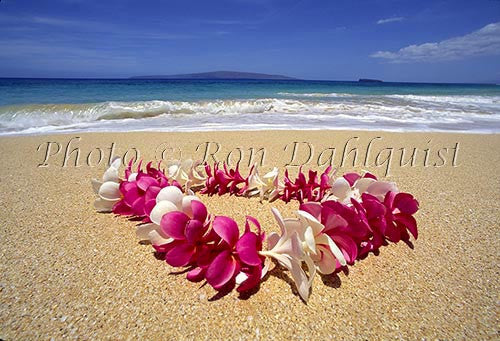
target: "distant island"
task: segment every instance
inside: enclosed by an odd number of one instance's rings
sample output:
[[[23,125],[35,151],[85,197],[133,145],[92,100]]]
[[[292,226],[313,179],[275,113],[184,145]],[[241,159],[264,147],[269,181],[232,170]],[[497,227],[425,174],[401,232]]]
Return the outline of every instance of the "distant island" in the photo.
[[[357,81],[363,83],[380,83],[384,82],[382,80],[374,79],[369,79],[361,78]]]
[[[291,77],[280,75],[276,75],[257,73],[244,72],[224,71],[216,71],[214,72],[195,73],[187,74],[165,75],[161,75],[139,76],[130,77],[130,79],[191,79],[208,79],[231,80],[292,80],[297,79]]]

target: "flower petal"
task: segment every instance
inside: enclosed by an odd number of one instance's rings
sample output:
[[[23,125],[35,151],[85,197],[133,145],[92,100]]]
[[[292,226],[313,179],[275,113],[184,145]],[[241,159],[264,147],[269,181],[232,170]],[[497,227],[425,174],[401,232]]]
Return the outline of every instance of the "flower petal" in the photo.
[[[304,258],[304,260],[308,268],[309,273],[308,286],[311,287],[315,276],[316,274],[316,267],[313,261],[310,257],[306,255]]]
[[[258,220],[251,216],[246,215],[245,228],[245,232],[247,232],[251,231],[251,227],[253,226],[257,231],[257,234],[260,236],[266,235],[264,234],[266,233],[262,234],[261,226]]]
[[[194,282],[198,282],[202,281],[205,277],[205,275],[206,269],[200,267],[196,267],[188,272],[186,276],[186,278],[190,281]]]
[[[155,199],[151,199],[153,200],[145,201],[144,208],[145,215],[149,218],[151,212],[156,205],[156,201]]]
[[[355,173],[347,173],[343,175],[343,178],[348,182],[349,186],[353,186],[356,181],[361,177],[359,174]]]
[[[299,210],[304,211],[310,214],[319,220],[320,214],[321,216],[322,207],[320,203],[314,202],[306,202],[308,203],[304,203],[299,206]]]
[[[295,232],[301,237],[304,235],[305,229],[306,227],[302,224],[300,220],[296,218],[285,218],[284,221],[285,229],[287,234],[290,235]]]
[[[142,191],[146,191],[149,187],[154,185],[158,185],[158,184],[157,180],[148,175],[144,174],[145,173],[140,173],[137,177],[137,184],[138,188],[142,190]]]
[[[368,186],[366,192],[371,194],[375,196],[381,200],[385,197],[386,193],[390,191],[398,193],[397,192],[398,190],[395,184],[396,183],[391,182],[377,181]]]
[[[99,198],[94,201],[94,205],[95,209],[99,212],[111,212],[113,208],[113,207],[119,199],[115,200],[107,200],[100,198]]]
[[[303,270],[301,264],[302,262],[296,259],[291,258],[285,255],[275,254],[274,258],[278,260],[278,262],[289,270],[295,283],[298,292],[302,299],[307,302],[309,296],[310,286],[307,276]]]
[[[312,229],[309,225],[306,229],[305,233],[304,235],[306,244],[311,252],[313,254],[317,254],[316,245],[314,234]]]
[[[156,204],[150,213],[150,220],[154,223],[158,225],[160,225],[163,215],[169,212],[173,212],[178,210],[178,209],[172,202],[168,201],[161,201],[157,203]]]
[[[207,209],[205,205],[201,202],[197,200],[192,200],[191,203],[191,209],[193,217],[193,219],[197,220],[203,223],[204,223],[207,217]]]
[[[342,252],[332,239],[327,234],[326,236],[328,241],[328,245],[333,254],[337,259],[342,266],[346,266],[347,264],[346,260]]]
[[[116,156],[117,157],[114,157],[110,165],[110,169],[111,168],[119,169],[120,166],[122,161],[120,157]]]
[[[186,243],[182,243],[175,246],[166,254],[165,259],[168,264],[175,267],[182,267],[188,265],[193,255],[195,250],[195,246]]]
[[[185,230],[185,234],[186,238],[189,243],[193,244],[200,240],[202,238],[206,231],[208,227],[208,225],[204,225],[201,221],[192,219],[187,224]]]
[[[112,212],[115,214],[129,216],[127,215],[132,215],[132,212],[129,205],[124,202],[126,201],[122,200],[118,200],[115,204],[112,209]]]
[[[356,244],[352,238],[346,235],[332,235],[330,236],[341,250],[348,264],[353,264],[356,259],[358,255],[358,248]]]
[[[158,232],[159,231],[153,230],[149,232],[148,238],[152,245],[156,246],[160,245],[164,245],[172,243],[175,240],[171,238],[165,238]]]
[[[102,177],[103,182],[111,181],[113,182],[117,182],[118,184],[119,180],[118,169],[116,168],[111,167],[107,169],[103,175],[103,179]]]
[[[280,213],[276,208],[272,207],[271,210],[280,228],[281,232],[282,235],[286,233],[284,221]]]
[[[179,208],[179,210],[182,209],[182,205],[183,195],[182,191],[177,187],[175,186],[169,186],[162,188],[158,194],[157,199],[156,197],[157,202],[164,201],[162,200],[167,200],[171,202]]]
[[[376,197],[366,193],[365,193],[363,194],[362,195],[362,205],[365,210],[366,210],[367,218],[370,219],[379,218],[384,216],[386,212],[386,208]]]
[[[206,244],[202,244],[197,246],[197,265],[201,267],[206,269],[211,263],[217,254],[213,251],[213,246],[210,246]]]
[[[164,215],[161,220],[160,225],[163,232],[170,237],[179,240],[185,240],[185,228],[188,221],[190,220],[188,216],[182,212],[175,211],[173,212],[169,212]]]
[[[119,199],[121,196],[119,188],[119,184],[115,182],[111,182],[109,181],[103,183],[99,190],[99,196],[104,199],[110,200]]]
[[[335,212],[335,210],[330,207],[326,206],[323,206],[322,209],[321,214],[321,218],[322,222],[325,227],[323,231],[324,232],[334,229],[338,228],[347,227],[348,224],[346,220],[341,216]]]
[[[157,225],[153,224],[149,223],[151,224],[145,224],[137,226],[136,230],[136,234],[139,239],[142,240],[149,240],[149,233],[152,231],[156,230],[158,227]]]
[[[210,285],[216,289],[221,287],[228,282],[229,282],[234,275],[237,267],[237,263],[229,250],[225,250],[218,254],[208,268],[206,273],[206,277],[207,281]]]
[[[127,181],[130,182],[135,182],[137,178],[138,174],[139,173],[133,172],[135,173],[132,173],[128,176]]]
[[[135,216],[144,216],[145,214],[145,202],[144,197],[139,197],[132,203],[131,208]]]
[[[419,238],[418,237],[418,233],[416,219],[412,216],[407,214],[401,214],[401,213],[395,215],[395,220],[403,225],[408,229],[415,239]]]
[[[297,232],[290,233],[292,234],[282,236],[276,245],[272,249],[273,253],[285,254],[293,258],[302,259],[304,255],[301,242],[299,236]]]
[[[191,202],[194,200],[200,201],[199,198],[194,195],[187,195],[183,197],[182,202],[182,211],[188,215],[188,216],[192,217],[192,213]]]
[[[158,194],[161,189],[159,186],[153,185],[149,187],[148,188],[145,194],[145,201],[147,202],[151,200],[155,200],[156,203],[156,198]]]
[[[176,178],[177,175],[180,169],[179,165],[177,164],[173,164],[168,167],[168,174],[169,178]]]
[[[275,167],[274,168],[263,176],[263,179],[267,180],[265,181],[270,181],[272,182],[278,175],[278,169],[279,168]]]
[[[340,177],[335,180],[331,187],[330,192],[341,201],[344,201],[350,188],[350,184],[349,183],[344,177]]]
[[[365,192],[366,192],[370,185],[376,182],[374,179],[366,177],[367,178],[362,178],[358,179],[354,185],[354,188],[358,189],[359,193],[361,194]]]
[[[310,214],[304,211],[299,210],[297,213],[299,216],[299,218],[305,227],[310,226],[312,230],[313,234],[313,236],[317,236],[318,235],[323,231],[325,227],[314,217]]]
[[[124,190],[124,201],[130,206],[141,196],[137,187],[135,183],[126,183],[123,187],[122,193]]]
[[[333,273],[336,269],[336,259],[332,253],[329,249],[324,247],[325,246],[319,246],[318,248],[318,252],[320,256],[320,260],[316,262],[316,263],[318,267],[318,271],[323,274],[329,274]]]
[[[258,238],[256,234],[252,232],[247,232],[240,238],[236,244],[236,250],[241,261],[248,265],[252,266],[256,266],[261,264],[262,262],[258,254],[257,246]]]
[[[395,196],[394,201],[394,207],[397,208],[403,213],[411,215],[418,211],[418,201],[414,199],[414,198],[411,194],[405,193],[399,193]]]
[[[275,232],[273,232],[269,234],[268,235],[266,239],[267,247],[268,251],[269,250],[273,249],[279,241],[280,240],[280,236]]]
[[[247,279],[238,286],[237,290],[238,292],[242,292],[247,291],[254,288],[255,287],[260,283],[261,279],[262,271],[262,267],[260,266],[255,266],[250,269],[250,272],[248,272]]]
[[[235,245],[237,241],[239,236],[239,232],[237,224],[234,220],[228,217],[224,216],[215,217],[212,225],[215,232],[231,247]]]

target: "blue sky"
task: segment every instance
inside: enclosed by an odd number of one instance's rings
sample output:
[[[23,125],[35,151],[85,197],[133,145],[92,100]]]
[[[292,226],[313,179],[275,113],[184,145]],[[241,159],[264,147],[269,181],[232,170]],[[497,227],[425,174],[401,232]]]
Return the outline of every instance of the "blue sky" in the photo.
[[[396,81],[443,82],[500,82],[500,0],[432,1],[373,0],[369,1],[256,0],[206,1],[50,0],[0,0],[0,77],[126,77],[135,75],[166,74],[229,70],[283,74],[307,79],[355,80],[361,77]]]

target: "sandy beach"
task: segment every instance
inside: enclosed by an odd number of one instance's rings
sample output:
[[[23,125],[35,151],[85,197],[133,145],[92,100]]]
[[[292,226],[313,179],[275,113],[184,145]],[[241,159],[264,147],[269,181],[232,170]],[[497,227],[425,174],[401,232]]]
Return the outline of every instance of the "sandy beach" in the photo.
[[[0,232],[2,240],[0,248],[0,338],[4,340],[77,338],[84,339],[345,339],[498,339],[500,331],[499,261],[500,239],[500,134],[488,134],[359,132],[355,131],[260,131],[252,132],[161,133],[89,133],[74,135],[0,137],[0,150],[2,157]],[[342,172],[366,169],[380,177],[397,183],[401,190],[412,193],[420,202],[420,211],[415,215],[419,225],[419,238],[412,249],[403,243],[382,248],[379,256],[372,255],[350,267],[349,274],[341,273],[324,278],[316,277],[308,304],[301,301],[286,273],[272,272],[256,294],[241,298],[236,291],[220,297],[210,286],[186,281],[185,276],[153,256],[152,247],[139,243],[135,235],[135,222],[108,214],[97,214],[92,206],[94,196],[89,179],[102,176],[111,154],[131,158],[137,151],[146,162],[181,157],[236,162],[240,157],[243,170],[252,162],[262,163],[262,169],[280,168],[281,176],[286,164],[293,174],[301,163],[305,169],[324,169],[330,162]],[[298,203],[262,203],[258,199],[226,197],[202,197],[212,213],[231,216],[242,225],[245,215],[255,216],[269,232],[277,229],[270,212],[270,207],[278,207],[285,216],[294,216]],[[415,151],[413,166],[408,162]]]

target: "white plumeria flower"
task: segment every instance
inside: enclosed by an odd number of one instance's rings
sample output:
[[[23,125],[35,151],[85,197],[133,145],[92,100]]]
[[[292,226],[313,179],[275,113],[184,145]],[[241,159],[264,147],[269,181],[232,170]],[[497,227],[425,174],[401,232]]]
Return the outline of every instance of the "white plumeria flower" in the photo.
[[[193,187],[203,184],[206,178],[202,173],[197,170],[197,167],[202,163],[199,161],[193,161],[192,159],[188,159],[181,162],[180,160],[172,160],[167,163],[168,178],[176,181],[188,190]]]
[[[173,239],[164,234],[160,227],[162,217],[167,213],[177,211],[183,212],[192,218],[191,201],[196,200],[200,201],[198,197],[192,195],[191,191],[189,195],[184,195],[178,187],[174,186],[168,186],[161,189],[156,198],[156,204],[150,214],[151,223],[144,224],[137,227],[136,234],[140,240],[147,240],[154,245],[163,245],[172,242]]]
[[[258,169],[257,165],[255,165],[248,179],[248,188],[247,193],[249,196],[253,196],[259,194],[261,201],[266,197],[273,199],[279,194],[280,187],[278,177],[278,168],[274,167],[271,171],[265,174],[262,178],[259,176]]]
[[[278,210],[271,208],[272,212],[276,219],[281,230],[281,235],[274,233],[269,234],[267,241],[267,250],[260,251],[260,254],[266,257],[266,263],[262,273],[267,273],[269,266],[268,257],[273,258],[280,264],[289,270],[296,285],[299,294],[305,302],[308,300],[311,285],[316,272],[316,269],[310,257],[307,257],[303,250],[301,241],[298,232],[301,227],[299,220],[295,219],[283,219]],[[306,262],[309,272],[309,278],[302,268],[302,262]]]
[[[398,192],[396,184],[392,182],[379,181],[372,178],[364,177],[359,178],[352,186],[349,183],[344,177],[339,177],[334,181],[330,190],[331,196],[326,197],[324,201],[333,200],[337,200],[346,205],[351,205],[351,198],[360,201],[362,193],[367,193],[375,196],[382,201],[388,191]]]
[[[302,242],[302,246],[305,252],[313,261],[319,272],[323,274],[330,274],[334,272],[336,268],[336,259],[343,266],[347,265],[346,259],[340,249],[329,235],[325,233],[325,226],[313,216],[307,212],[299,210],[297,212],[301,225],[300,235]]]
[[[96,179],[91,180],[94,191],[99,197],[94,201],[94,206],[98,212],[111,212],[113,207],[121,198],[121,194],[119,188],[120,181],[118,173],[119,168],[121,164],[121,160],[118,156],[112,162],[109,168],[105,172],[102,178],[102,182]]]

